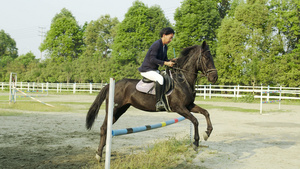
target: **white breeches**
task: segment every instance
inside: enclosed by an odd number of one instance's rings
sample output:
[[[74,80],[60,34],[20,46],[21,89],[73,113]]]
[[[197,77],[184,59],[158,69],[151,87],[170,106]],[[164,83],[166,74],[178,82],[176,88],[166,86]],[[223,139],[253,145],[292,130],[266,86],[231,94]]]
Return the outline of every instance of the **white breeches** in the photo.
[[[156,81],[161,85],[163,85],[163,78],[161,74],[160,76],[158,69],[157,71],[153,71],[141,72],[141,75],[146,78],[152,81]]]

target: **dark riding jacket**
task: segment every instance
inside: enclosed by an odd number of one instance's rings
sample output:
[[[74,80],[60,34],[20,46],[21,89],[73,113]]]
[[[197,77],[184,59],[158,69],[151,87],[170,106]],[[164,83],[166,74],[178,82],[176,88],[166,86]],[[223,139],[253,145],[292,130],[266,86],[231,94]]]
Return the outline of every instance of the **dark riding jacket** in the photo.
[[[163,47],[162,39],[159,39],[152,44],[148,51],[144,60],[142,64],[138,69],[141,72],[145,72],[153,70],[158,70],[159,65],[162,66],[164,65],[164,61],[169,61],[167,57],[167,45],[164,45]]]

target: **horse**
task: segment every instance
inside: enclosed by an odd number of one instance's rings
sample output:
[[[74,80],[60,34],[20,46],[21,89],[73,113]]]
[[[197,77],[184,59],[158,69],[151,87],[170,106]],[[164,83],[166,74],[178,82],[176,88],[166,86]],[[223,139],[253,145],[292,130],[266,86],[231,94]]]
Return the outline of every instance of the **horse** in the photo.
[[[192,122],[194,126],[194,138],[193,147],[199,147],[199,141],[198,120],[193,116],[191,112],[200,113],[205,116],[207,124],[207,129],[204,133],[204,138],[206,141],[211,134],[213,129],[208,111],[200,107],[194,103],[196,94],[195,87],[199,71],[202,72],[202,75],[207,77],[208,81],[214,83],[218,80],[218,76],[209,47],[205,41],[200,45],[196,45],[185,48],[181,51],[180,57],[178,57],[172,69],[170,70],[174,81],[174,90],[167,98],[172,112],[176,112]],[[140,92],[136,90],[136,86],[139,81],[138,79],[127,79],[125,78],[115,83],[115,94],[114,99],[115,105],[113,109],[113,124],[127,111],[127,109],[131,106],[144,111],[155,112],[156,108],[155,106],[156,102],[155,95],[152,95]],[[106,144],[107,130],[108,102],[109,85],[106,85],[99,93],[88,111],[86,118],[86,128],[90,130],[98,114],[100,107],[104,100],[106,100],[106,113],[104,121],[100,129],[100,142],[96,153],[96,157],[100,162],[102,158],[103,149]]]

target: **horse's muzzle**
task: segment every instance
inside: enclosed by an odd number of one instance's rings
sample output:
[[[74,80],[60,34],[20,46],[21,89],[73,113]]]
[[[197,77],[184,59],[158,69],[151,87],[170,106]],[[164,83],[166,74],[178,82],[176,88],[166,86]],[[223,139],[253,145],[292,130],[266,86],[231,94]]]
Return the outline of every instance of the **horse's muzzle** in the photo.
[[[217,70],[213,70],[215,71],[210,71],[207,76],[209,82],[215,83],[218,79],[218,77]]]

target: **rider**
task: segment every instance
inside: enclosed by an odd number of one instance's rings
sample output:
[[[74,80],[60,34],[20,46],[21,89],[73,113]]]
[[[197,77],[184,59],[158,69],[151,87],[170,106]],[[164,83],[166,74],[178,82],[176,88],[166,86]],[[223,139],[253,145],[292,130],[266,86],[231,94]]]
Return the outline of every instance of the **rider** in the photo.
[[[171,67],[175,64],[174,62],[170,61],[167,57],[167,48],[168,50],[167,44],[169,44],[172,40],[175,33],[173,29],[169,27],[165,28],[163,28],[160,32],[161,39],[158,40],[153,43],[149,49],[144,60],[142,64],[138,69],[143,77],[156,82],[156,111],[167,110],[165,100],[164,92],[164,88],[163,86],[164,82],[163,77],[159,73],[158,67],[161,66],[165,65]]]

